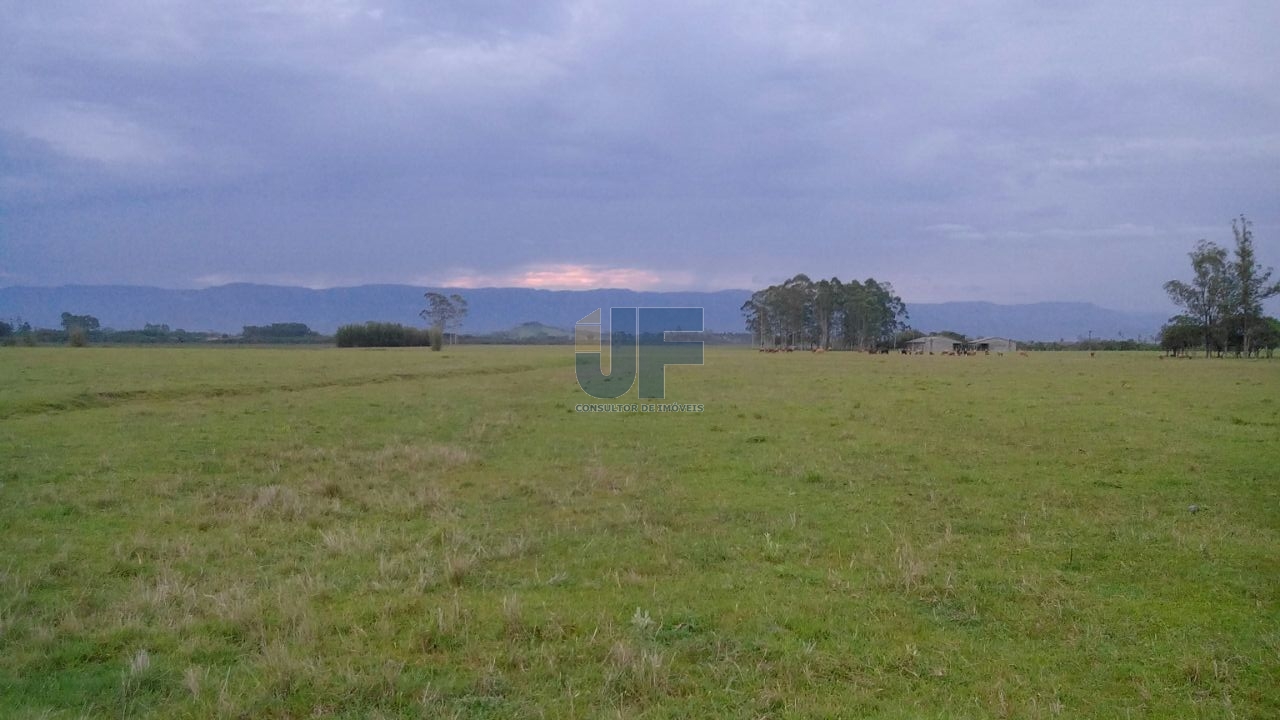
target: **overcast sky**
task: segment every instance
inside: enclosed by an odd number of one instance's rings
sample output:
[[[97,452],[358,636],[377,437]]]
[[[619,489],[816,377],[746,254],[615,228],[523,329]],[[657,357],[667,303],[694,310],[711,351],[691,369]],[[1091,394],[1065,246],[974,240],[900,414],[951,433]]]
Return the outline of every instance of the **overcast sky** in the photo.
[[[759,287],[797,273],[890,280],[907,302],[1085,300],[1120,309],[1166,310],[1163,281],[1190,275],[1186,254],[1200,237],[1230,244],[1230,218],[1244,212],[1253,220],[1261,261],[1280,266],[1280,2],[781,2],[450,0],[136,0],[0,0],[0,285],[112,283],[191,287],[243,281],[323,287],[372,283],[708,289]]]

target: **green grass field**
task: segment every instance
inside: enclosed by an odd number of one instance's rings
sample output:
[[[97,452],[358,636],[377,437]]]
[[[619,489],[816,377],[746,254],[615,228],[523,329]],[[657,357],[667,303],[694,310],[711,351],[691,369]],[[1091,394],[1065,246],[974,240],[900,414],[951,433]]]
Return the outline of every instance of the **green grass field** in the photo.
[[[667,400],[705,404],[703,414],[583,414],[570,348],[465,347],[434,354],[424,350],[12,348],[0,357],[0,717],[31,717],[501,717],[1276,718],[1280,710],[1280,361],[1162,360],[1156,354],[915,357],[708,350],[705,367],[668,370]]]

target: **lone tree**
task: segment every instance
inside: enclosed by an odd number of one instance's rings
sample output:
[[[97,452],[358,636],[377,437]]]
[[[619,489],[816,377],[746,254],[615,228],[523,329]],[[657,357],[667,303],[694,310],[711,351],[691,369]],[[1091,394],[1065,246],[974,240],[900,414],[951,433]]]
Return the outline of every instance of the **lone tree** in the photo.
[[[1228,265],[1226,250],[1211,242],[1202,239],[1190,254],[1194,278],[1189,284],[1175,279],[1165,283],[1164,288],[1174,303],[1186,311],[1186,316],[1192,319],[1201,331],[1206,357],[1210,356],[1214,336],[1221,334],[1223,318],[1230,314],[1232,277]]]
[[[457,332],[461,327],[468,310],[467,301],[460,295],[455,293],[447,296],[441,293],[433,292],[428,292],[423,295],[429,305],[418,314],[426,321],[432,330],[443,335],[453,330],[453,345],[457,340]]]
[[[1236,244],[1234,261],[1231,266],[1233,271],[1233,290],[1231,323],[1234,331],[1240,335],[1243,353],[1247,357],[1253,352],[1258,335],[1267,331],[1269,327],[1265,321],[1262,310],[1263,301],[1280,293],[1280,282],[1271,283],[1272,268],[1261,268],[1256,261],[1253,245],[1252,224],[1242,215],[1237,219],[1232,220],[1232,229]]]

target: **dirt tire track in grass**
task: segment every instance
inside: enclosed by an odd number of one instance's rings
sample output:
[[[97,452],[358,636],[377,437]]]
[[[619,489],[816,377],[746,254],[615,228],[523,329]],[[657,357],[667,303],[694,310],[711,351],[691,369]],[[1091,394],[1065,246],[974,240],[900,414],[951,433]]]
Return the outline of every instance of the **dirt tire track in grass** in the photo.
[[[436,372],[396,373],[380,376],[293,383],[282,385],[257,385],[233,387],[195,387],[164,390],[129,390],[85,391],[58,399],[14,404],[0,409],[0,419],[34,415],[59,413],[107,407],[142,401],[171,401],[195,398],[250,396],[268,392],[296,392],[339,387],[358,387],[424,379],[445,379],[457,377],[488,375],[509,375],[535,371],[552,366],[522,364],[502,367],[454,368]]]

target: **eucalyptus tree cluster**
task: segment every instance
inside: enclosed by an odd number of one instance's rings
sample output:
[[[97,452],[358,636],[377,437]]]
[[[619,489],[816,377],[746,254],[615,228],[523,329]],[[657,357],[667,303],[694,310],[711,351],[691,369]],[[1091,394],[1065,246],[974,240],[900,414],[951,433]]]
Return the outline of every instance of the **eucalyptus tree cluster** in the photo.
[[[755,292],[742,308],[748,331],[752,333],[755,344],[761,347],[806,347],[856,349],[866,350],[891,344],[896,333],[905,328],[906,306],[889,283],[873,280],[843,282],[837,277],[815,281],[802,273],[781,283]]]
[[[1280,293],[1280,284],[1271,280],[1273,270],[1259,265],[1255,255],[1251,222],[1242,216],[1232,221],[1235,246],[1233,255],[1215,243],[1201,239],[1190,255],[1194,278],[1189,282],[1173,280],[1163,286],[1172,301],[1185,312],[1173,318],[1161,333],[1166,346],[1194,332],[1201,339],[1206,357],[1216,349],[1219,353],[1234,351],[1248,356],[1258,353],[1262,349],[1275,347],[1275,326],[1273,320],[1263,316],[1263,301]]]

